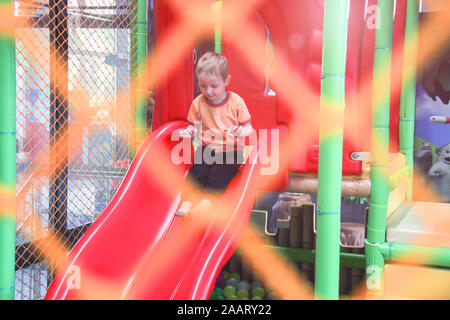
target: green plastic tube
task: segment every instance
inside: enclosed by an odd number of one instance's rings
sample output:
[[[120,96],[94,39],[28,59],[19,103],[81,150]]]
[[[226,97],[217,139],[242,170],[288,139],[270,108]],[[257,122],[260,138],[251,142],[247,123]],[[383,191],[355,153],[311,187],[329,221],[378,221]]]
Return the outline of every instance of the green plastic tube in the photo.
[[[217,53],[221,54],[222,52],[222,28],[221,24],[222,14],[222,1],[216,1],[214,4],[214,9],[215,29],[215,35],[214,39],[215,47],[215,53]]]
[[[143,141],[144,141],[147,135],[147,98],[148,93],[147,84],[147,71],[148,67],[147,63],[148,51],[148,17],[147,13],[148,9],[148,0],[138,0],[137,3],[136,36],[136,46],[137,72],[136,95],[136,116],[135,120],[136,132],[136,147]]]
[[[343,141],[343,115],[345,107],[345,80],[348,15],[348,0],[326,0],[324,11],[323,48],[320,115],[322,115],[319,133],[319,159],[317,229],[315,267],[315,298],[320,299],[339,299],[340,228],[340,213]]]
[[[270,245],[266,245],[267,248],[275,250],[279,252],[290,261],[301,262],[314,263],[315,260],[316,250],[288,247]],[[340,252],[340,265],[343,269],[347,267],[365,269],[365,256],[362,254],[350,253],[344,252]]]
[[[16,219],[14,200],[15,200],[16,176],[16,86],[15,55],[15,42],[14,35],[8,34],[0,33],[0,200],[0,242],[0,300],[14,300],[14,294],[15,261]],[[5,0],[0,0],[0,7],[7,6],[13,6],[13,1]]]
[[[401,169],[389,177],[389,188],[391,192],[393,190],[406,180],[409,180],[412,174],[412,168],[411,168],[407,166]]]
[[[420,246],[408,244],[386,242],[379,245],[382,254],[386,262],[391,261],[395,261],[423,265],[446,268],[450,268],[450,248],[444,248]]]
[[[412,171],[414,162],[413,154],[414,146],[415,103],[416,97],[417,60],[418,40],[417,32],[419,19],[419,3],[415,0],[410,0],[407,3],[403,59],[402,80],[399,123],[399,151],[405,154],[408,168]],[[413,175],[411,174],[408,180],[407,195],[407,200],[412,200]]]
[[[390,187],[389,186],[388,166],[389,152],[389,132],[390,98],[392,45],[393,31],[393,17],[394,1],[390,0],[378,0],[378,11],[379,27],[376,31],[373,79],[372,104],[372,117],[371,146],[372,160],[370,177],[371,183],[369,206],[369,214],[367,231],[366,252],[366,276],[369,292],[375,294],[383,293],[382,281],[383,277],[384,260],[374,244],[385,242],[387,207]],[[381,285],[381,287],[368,285],[376,275],[376,283]]]

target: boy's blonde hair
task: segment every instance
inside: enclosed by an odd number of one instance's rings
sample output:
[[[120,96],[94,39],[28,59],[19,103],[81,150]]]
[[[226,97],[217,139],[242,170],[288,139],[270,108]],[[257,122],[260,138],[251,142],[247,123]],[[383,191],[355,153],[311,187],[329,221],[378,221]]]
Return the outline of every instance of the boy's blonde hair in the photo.
[[[204,73],[212,75],[221,76],[224,80],[228,77],[229,73],[229,68],[227,59],[223,55],[212,52],[207,52],[200,58],[197,64],[196,71],[197,75]]]

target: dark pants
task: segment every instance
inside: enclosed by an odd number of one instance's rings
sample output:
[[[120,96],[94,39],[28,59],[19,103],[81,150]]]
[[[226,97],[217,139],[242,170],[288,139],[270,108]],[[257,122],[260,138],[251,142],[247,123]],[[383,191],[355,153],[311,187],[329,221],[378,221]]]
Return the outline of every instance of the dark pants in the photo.
[[[205,198],[211,199],[220,196],[226,189],[231,180],[238,172],[240,166],[243,162],[244,158],[243,151],[216,152],[210,148],[204,146],[200,146],[195,150],[194,163],[188,173],[187,179],[191,181],[199,190],[203,194]],[[187,200],[192,201],[194,206],[202,199],[188,199],[191,197],[185,195],[186,193],[183,187],[182,200]],[[201,163],[198,163],[201,158]]]

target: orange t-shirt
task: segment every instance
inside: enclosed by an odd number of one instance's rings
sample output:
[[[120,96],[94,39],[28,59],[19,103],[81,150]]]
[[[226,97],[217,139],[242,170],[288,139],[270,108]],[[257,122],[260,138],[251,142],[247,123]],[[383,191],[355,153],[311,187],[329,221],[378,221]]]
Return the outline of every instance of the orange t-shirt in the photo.
[[[201,94],[192,102],[187,118],[188,122],[193,125],[198,129],[198,123],[201,122],[201,141],[202,145],[211,147],[216,151],[225,151],[242,150],[244,147],[243,139],[239,139],[234,135],[228,132],[231,127],[237,125],[243,125],[251,121],[251,116],[244,101],[240,96],[233,92],[227,90],[227,96],[221,104],[216,105],[212,104]]]

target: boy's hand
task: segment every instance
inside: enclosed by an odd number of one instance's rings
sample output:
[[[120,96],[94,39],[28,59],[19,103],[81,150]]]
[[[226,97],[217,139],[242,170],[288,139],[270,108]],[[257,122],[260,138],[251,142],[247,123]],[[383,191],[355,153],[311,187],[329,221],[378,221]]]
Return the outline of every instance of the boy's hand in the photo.
[[[236,136],[240,137],[242,133],[242,126],[236,125],[234,126],[232,126],[229,130],[230,133]]]
[[[229,130],[230,133],[238,137],[242,138],[250,135],[253,131],[253,129],[250,123],[248,123],[244,125],[243,126],[239,125],[232,126]]]
[[[179,132],[179,137],[186,138],[192,138],[194,136],[195,130],[193,126],[188,126],[187,128],[183,129],[179,129],[178,134]]]

